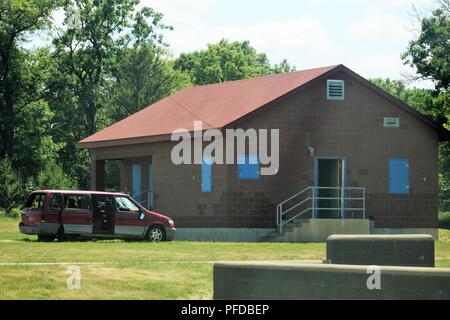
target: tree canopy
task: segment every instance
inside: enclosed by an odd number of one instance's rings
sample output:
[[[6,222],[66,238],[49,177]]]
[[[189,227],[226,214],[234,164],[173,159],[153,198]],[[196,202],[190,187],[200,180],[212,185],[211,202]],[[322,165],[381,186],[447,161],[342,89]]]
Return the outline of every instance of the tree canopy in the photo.
[[[418,37],[410,42],[406,52],[402,56],[406,63],[416,68],[419,75],[425,79],[430,79],[435,82],[437,90],[448,90],[450,83],[450,56],[449,52],[450,44],[450,0],[440,0],[441,7],[433,11],[430,17],[419,18],[421,26],[420,33]]]
[[[265,53],[259,53],[250,45],[249,41],[237,42],[231,42],[224,39],[216,44],[209,44],[207,49],[188,53],[183,53],[175,62],[175,69],[188,72],[192,82],[196,85],[202,85],[249,78],[276,73],[287,72],[295,70],[285,59],[279,64],[272,67]]]

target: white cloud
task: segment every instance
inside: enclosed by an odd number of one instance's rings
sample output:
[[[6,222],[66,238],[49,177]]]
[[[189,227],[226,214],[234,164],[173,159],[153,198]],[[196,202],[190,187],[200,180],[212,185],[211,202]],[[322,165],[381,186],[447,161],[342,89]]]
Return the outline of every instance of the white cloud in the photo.
[[[415,5],[420,6],[428,6],[433,4],[436,0],[379,0],[375,1],[371,0],[340,0],[341,3],[346,6],[351,6],[358,5],[366,7],[370,6],[389,7],[403,7]],[[329,0],[305,0],[310,5],[320,5],[329,4]]]
[[[397,80],[410,80],[409,78],[416,73],[414,69],[406,65],[404,65],[399,53],[393,52],[394,53],[378,54],[371,54],[352,61],[348,61],[347,66],[356,72],[367,78],[389,78]],[[433,83],[430,81],[414,81],[408,84],[413,87],[429,88],[433,88]]]
[[[408,67],[403,65],[399,53],[389,53],[385,54],[373,54],[361,57],[361,58],[355,61],[351,62],[352,67],[355,71],[360,73],[367,77],[373,78],[374,77],[384,77],[382,78],[392,77],[393,74],[397,74],[399,75],[408,71]]]
[[[217,0],[145,0],[141,0],[139,7],[147,6],[152,8],[159,12],[164,13],[164,20],[166,23],[181,24],[189,24],[199,22],[201,15],[213,7],[217,2]]]
[[[354,23],[346,28],[346,32],[347,36],[354,40],[372,42],[376,42],[380,41],[385,44],[387,41],[397,43],[406,43],[413,36],[411,23],[393,15],[385,14],[381,14],[379,15],[373,15],[361,21]]]
[[[258,51],[267,53],[269,58],[273,62],[277,62],[284,58],[288,58],[294,56],[298,57],[315,56],[329,49],[329,44],[327,30],[318,20],[311,18],[303,18],[303,19],[280,21],[268,21],[257,24],[245,26],[235,26],[211,28],[202,24],[192,24],[190,28],[178,28],[166,35],[166,41],[170,43],[174,54],[205,48],[208,43],[215,43],[225,38],[231,41],[239,41],[248,40]]]
[[[288,56],[297,56],[301,54],[318,54],[330,48],[329,45],[327,30],[318,20],[308,17],[303,19],[280,21],[269,21],[250,26],[242,27],[234,27],[222,30],[217,30],[217,37],[222,34],[231,40],[249,40],[257,50],[268,53],[272,59],[277,61]]]

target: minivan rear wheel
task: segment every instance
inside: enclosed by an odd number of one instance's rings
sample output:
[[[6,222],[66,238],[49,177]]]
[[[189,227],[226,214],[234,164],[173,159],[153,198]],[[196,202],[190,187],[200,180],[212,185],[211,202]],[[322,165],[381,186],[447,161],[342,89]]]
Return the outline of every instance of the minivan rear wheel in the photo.
[[[147,233],[147,240],[148,240],[152,242],[160,242],[165,240],[165,231],[163,227],[157,225],[150,227],[150,228]]]

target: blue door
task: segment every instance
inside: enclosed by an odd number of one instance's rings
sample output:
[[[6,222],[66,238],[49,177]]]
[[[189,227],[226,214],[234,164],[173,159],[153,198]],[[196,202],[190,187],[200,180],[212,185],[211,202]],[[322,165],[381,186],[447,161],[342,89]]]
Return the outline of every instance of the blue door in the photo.
[[[153,210],[154,206],[153,185],[153,176],[152,163],[149,163],[148,172],[148,208]]]
[[[409,182],[409,159],[402,159],[394,158],[389,160],[389,193],[394,194],[408,194],[410,189]]]
[[[141,203],[142,195],[141,184],[142,186],[141,179],[141,173],[142,171],[141,164],[133,164],[132,167],[132,194],[133,198],[137,200],[140,204]]]
[[[206,155],[203,159],[202,163],[201,184],[202,192],[207,193],[212,192],[212,161],[211,157],[207,156]]]

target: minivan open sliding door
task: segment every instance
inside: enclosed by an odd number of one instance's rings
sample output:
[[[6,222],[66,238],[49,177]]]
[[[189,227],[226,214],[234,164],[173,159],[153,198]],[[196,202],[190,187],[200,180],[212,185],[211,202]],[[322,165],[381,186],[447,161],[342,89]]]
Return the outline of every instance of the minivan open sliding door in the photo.
[[[104,195],[92,195],[93,213],[93,234],[104,235],[113,235],[115,226],[115,211],[114,200],[112,196]]]

